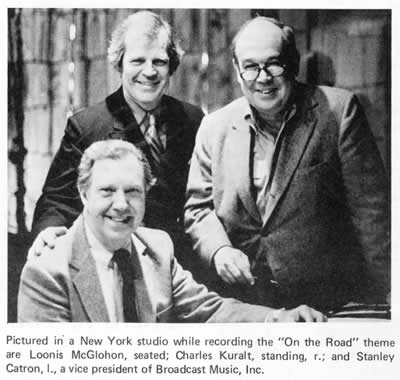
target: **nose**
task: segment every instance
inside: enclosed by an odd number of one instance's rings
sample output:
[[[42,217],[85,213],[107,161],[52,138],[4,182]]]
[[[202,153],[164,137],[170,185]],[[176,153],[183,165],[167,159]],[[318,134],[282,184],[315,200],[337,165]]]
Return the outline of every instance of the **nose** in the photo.
[[[263,82],[266,81],[270,81],[274,78],[268,72],[265,67],[262,67],[260,70],[259,74],[257,78],[257,81]]]
[[[113,202],[113,208],[120,211],[126,210],[128,207],[128,203],[126,195],[123,190],[119,190],[114,193]]]
[[[153,64],[151,60],[145,62],[142,70],[143,74],[149,77],[157,75],[157,72],[153,66]]]

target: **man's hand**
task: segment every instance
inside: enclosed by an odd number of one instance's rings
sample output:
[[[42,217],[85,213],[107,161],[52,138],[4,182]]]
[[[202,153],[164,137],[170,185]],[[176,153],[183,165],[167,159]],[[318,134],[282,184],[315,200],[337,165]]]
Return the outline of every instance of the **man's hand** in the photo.
[[[35,256],[40,256],[42,252],[45,247],[52,249],[54,248],[56,239],[60,236],[65,235],[68,229],[64,226],[60,226],[58,227],[48,227],[44,230],[39,233],[28,252],[28,260]]]
[[[230,247],[225,246],[219,249],[214,257],[214,264],[217,272],[220,277],[227,283],[232,285],[237,283],[253,285],[255,281],[251,273],[250,268],[250,264],[248,258],[244,253],[237,249]]]
[[[288,310],[277,310],[276,322],[327,322],[328,318],[320,312],[306,305],[301,305],[294,309]],[[273,321],[267,317],[267,321]]]

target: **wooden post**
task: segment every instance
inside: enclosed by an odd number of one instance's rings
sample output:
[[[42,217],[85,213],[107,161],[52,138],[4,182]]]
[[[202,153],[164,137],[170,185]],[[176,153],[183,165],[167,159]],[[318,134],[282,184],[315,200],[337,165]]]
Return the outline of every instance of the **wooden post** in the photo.
[[[10,9],[8,18],[9,30],[15,30],[15,36],[9,34],[10,48],[10,52],[12,56],[10,70],[13,74],[13,87],[12,96],[13,110],[13,115],[15,120],[16,130],[16,135],[12,141],[12,146],[9,155],[10,161],[16,166],[17,180],[17,191],[15,192],[16,200],[16,218],[18,231],[18,235],[23,238],[27,235],[27,231],[25,219],[25,210],[24,199],[26,191],[24,180],[24,162],[27,151],[24,145],[24,74],[23,51],[23,47],[21,25],[21,9]],[[11,18],[14,22],[13,26],[11,22]],[[16,45],[14,49],[14,38]]]
[[[200,89],[201,109],[202,107],[203,112],[208,113],[208,94],[209,90],[208,79],[209,53],[208,34],[208,10],[203,8],[200,12],[200,31],[201,57],[200,68],[199,72],[201,84]]]

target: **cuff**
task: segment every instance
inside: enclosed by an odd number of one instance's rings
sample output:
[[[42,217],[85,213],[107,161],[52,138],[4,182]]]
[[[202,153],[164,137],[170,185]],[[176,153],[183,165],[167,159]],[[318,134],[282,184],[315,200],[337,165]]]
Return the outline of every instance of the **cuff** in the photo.
[[[280,308],[282,309],[274,309],[269,312],[266,316],[265,320],[263,321],[266,323],[272,323],[279,322],[279,317],[282,311],[285,311],[285,308]]]

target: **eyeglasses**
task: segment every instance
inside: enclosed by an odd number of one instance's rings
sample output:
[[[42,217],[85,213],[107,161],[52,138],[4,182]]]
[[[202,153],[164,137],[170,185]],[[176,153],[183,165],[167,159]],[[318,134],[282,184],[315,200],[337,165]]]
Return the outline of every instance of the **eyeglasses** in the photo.
[[[256,80],[259,76],[261,71],[264,70],[266,74],[271,77],[275,77],[279,76],[283,74],[286,68],[286,64],[271,63],[273,64],[256,65],[252,65],[245,68],[240,72],[242,79],[248,81],[252,81]]]

